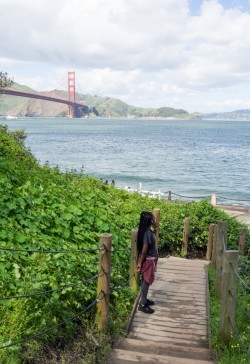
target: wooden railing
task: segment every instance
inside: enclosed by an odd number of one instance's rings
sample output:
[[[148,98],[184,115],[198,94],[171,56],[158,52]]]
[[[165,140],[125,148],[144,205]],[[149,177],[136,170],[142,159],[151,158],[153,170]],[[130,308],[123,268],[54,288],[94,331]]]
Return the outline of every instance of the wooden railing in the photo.
[[[239,246],[239,250],[227,250],[227,234],[228,226],[227,222],[221,221],[212,227],[210,231],[214,230],[213,239],[210,236],[208,252],[211,252],[211,243],[212,245],[212,249],[211,266],[215,269],[216,275],[215,288],[217,297],[219,298],[221,306],[220,313],[220,328],[219,326],[220,337],[228,344],[236,331],[236,310],[238,302],[237,297],[237,287],[239,279],[241,279],[237,271],[238,267],[239,255],[244,255],[244,251],[246,236],[246,228],[240,228]],[[249,288],[245,283],[245,287]],[[250,316],[247,312],[246,314]]]

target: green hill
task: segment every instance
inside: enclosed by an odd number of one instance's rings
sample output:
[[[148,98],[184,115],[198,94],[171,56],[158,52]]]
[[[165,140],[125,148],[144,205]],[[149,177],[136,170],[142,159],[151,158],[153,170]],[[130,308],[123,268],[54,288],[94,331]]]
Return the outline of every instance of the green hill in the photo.
[[[99,113],[100,116],[113,117],[130,117],[128,118],[137,117],[163,117],[161,118],[170,117],[176,117],[185,118],[189,116],[188,112],[184,110],[180,109],[176,109],[167,107],[163,107],[158,109],[152,108],[143,108],[129,105],[118,99],[107,97],[100,97],[96,96],[84,95],[84,99],[86,100],[87,104],[94,105]]]

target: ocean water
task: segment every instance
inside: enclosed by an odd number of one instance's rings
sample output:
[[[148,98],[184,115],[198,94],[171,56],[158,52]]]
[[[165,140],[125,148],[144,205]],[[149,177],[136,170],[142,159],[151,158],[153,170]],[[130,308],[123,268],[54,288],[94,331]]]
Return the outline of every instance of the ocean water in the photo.
[[[24,129],[27,135],[26,144],[36,158],[43,164],[48,161],[51,166],[59,166],[61,170],[78,169],[83,168],[85,173],[110,182],[113,178],[117,186],[122,188],[126,186],[136,189],[141,185],[143,190],[176,193],[188,198],[216,195],[223,197],[218,203],[250,205],[250,121],[187,120],[125,119],[87,119],[47,118],[19,118],[3,122],[11,129]]]

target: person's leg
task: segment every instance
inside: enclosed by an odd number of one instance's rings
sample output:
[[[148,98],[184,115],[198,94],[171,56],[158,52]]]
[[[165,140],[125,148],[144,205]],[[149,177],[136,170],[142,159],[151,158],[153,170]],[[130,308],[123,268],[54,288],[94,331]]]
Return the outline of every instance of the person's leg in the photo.
[[[149,285],[143,278],[142,276],[141,292],[141,305],[146,305],[147,303],[147,298],[149,287]]]
[[[143,279],[142,278],[141,291],[141,301],[138,308],[141,311],[145,313],[150,314],[154,313],[154,311],[149,305],[147,297],[149,288],[149,284]]]

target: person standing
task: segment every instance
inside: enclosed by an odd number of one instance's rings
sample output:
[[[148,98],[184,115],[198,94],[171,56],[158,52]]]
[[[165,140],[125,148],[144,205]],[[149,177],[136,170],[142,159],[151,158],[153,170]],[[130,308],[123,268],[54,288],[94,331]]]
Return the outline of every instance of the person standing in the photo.
[[[136,271],[142,275],[141,290],[141,300],[139,304],[138,310],[150,314],[154,313],[154,310],[150,306],[154,305],[154,301],[147,298],[148,294],[149,286],[153,283],[155,276],[156,267],[158,258],[158,254],[156,246],[156,234],[157,226],[153,214],[149,211],[142,211],[140,217],[137,240],[138,259]]]

